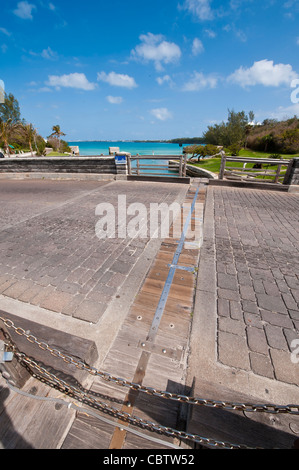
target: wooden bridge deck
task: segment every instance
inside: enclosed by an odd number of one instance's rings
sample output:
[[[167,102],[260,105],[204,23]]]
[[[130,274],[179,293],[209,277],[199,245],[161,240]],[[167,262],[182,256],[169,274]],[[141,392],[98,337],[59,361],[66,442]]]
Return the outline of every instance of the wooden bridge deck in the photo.
[[[116,383],[92,376],[83,384],[91,400],[76,400],[73,396],[32,377],[26,383],[20,392],[12,390],[0,374],[0,447],[11,449],[102,449],[106,450],[121,449],[143,450],[148,449],[192,449],[199,446],[193,442],[153,431],[151,423],[184,431],[186,427],[186,408],[181,406],[179,402],[131,390]],[[253,397],[239,395],[219,385],[197,381],[193,390],[188,390],[186,385],[190,332],[194,300],[194,292],[200,249],[186,243],[179,252],[174,276],[169,284],[169,273],[180,242],[171,236],[164,240],[156,257],[117,335],[101,365],[102,371],[140,385],[179,394],[208,397],[217,400],[238,401],[244,403],[257,402]],[[203,407],[193,407],[188,417],[187,431],[225,442],[238,443],[251,447],[274,448],[291,448],[298,431],[298,416],[258,414]],[[205,198],[205,188],[200,188],[197,200],[202,210]],[[195,193],[195,188],[191,186],[185,200],[192,203]],[[201,217],[192,217],[192,228],[203,223]],[[115,412],[126,413],[131,422],[121,420]],[[160,308],[166,286],[168,286],[162,314]],[[137,425],[137,418],[142,420],[141,425]],[[157,321],[157,311],[160,317]]]
[[[182,245],[178,253],[179,240],[175,240],[170,232],[169,238],[163,241],[159,252],[123,324],[102,365],[101,370],[144,386],[186,395],[185,383],[188,352],[188,345],[192,316],[194,291],[199,254],[199,250]],[[178,448],[178,439],[154,432],[149,428],[137,426],[119,420],[109,412],[104,412],[74,400],[60,391],[32,377],[26,383],[22,389],[23,395],[9,388],[4,379],[0,377],[0,442],[3,448],[70,449],[149,449]],[[182,416],[179,403],[143,393],[131,391],[126,387],[95,377],[89,380],[88,391],[90,397],[114,409],[159,425],[179,429],[182,425]],[[156,311],[160,304],[162,295],[169,279],[170,266],[177,251],[177,262],[181,269],[175,269],[173,278],[169,285],[159,322],[155,321]],[[206,188],[200,188],[196,200],[202,212]],[[196,190],[191,187],[185,202],[192,203]],[[193,216],[191,220],[192,228],[199,228],[203,220],[198,220]],[[45,397],[44,401],[37,397]]]

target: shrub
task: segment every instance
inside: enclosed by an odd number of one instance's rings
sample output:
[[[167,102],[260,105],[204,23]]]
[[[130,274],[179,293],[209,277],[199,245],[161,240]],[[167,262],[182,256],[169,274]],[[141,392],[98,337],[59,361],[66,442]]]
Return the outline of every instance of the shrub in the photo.
[[[241,150],[241,146],[237,143],[236,143],[234,144],[233,144],[228,147],[228,151],[230,152],[232,156],[239,156],[239,154]]]

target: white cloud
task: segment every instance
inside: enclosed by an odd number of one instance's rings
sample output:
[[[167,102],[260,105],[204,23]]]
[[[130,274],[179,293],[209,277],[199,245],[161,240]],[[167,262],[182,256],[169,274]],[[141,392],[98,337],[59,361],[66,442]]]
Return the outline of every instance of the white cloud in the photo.
[[[214,88],[218,85],[217,84],[218,81],[216,77],[212,75],[207,75],[206,77],[203,73],[195,72],[194,72],[192,77],[183,87],[183,91],[197,91],[201,90],[205,88]]]
[[[204,51],[204,47],[202,41],[200,39],[196,38],[193,40],[192,49],[192,53],[195,57],[196,56],[200,54]]]
[[[106,97],[107,101],[111,104],[121,104],[123,102],[123,98],[122,97],[114,96],[110,96],[110,95]]]
[[[22,1],[17,4],[17,7],[13,12],[15,15],[23,19],[33,19],[32,12],[37,7],[33,4],[31,4],[26,1]]]
[[[30,56],[41,57],[48,60],[57,60],[58,58],[58,54],[49,47],[48,48],[43,50],[41,53],[37,53],[32,51],[29,51]]]
[[[289,85],[292,80],[298,77],[297,73],[293,70],[291,65],[287,64],[276,64],[272,61],[266,59],[256,62],[249,68],[243,68],[242,66],[231,75],[229,76],[228,80],[236,83],[242,86],[242,87],[259,85],[276,87],[284,84]]]
[[[45,85],[52,86],[58,88],[62,87],[71,88],[81,89],[87,91],[96,89],[96,84],[89,82],[84,73],[72,73],[68,75],[57,76],[53,75],[48,77],[48,81]]]
[[[51,91],[53,90],[48,87],[42,87],[37,90],[37,91],[42,93],[53,92]]]
[[[157,79],[156,80],[159,85],[164,85],[162,84],[167,83],[171,84],[172,83],[172,79],[171,78],[169,75],[165,75],[162,77],[157,77]]]
[[[287,10],[285,14],[284,15],[285,17],[290,19],[294,19],[299,10],[299,1],[297,0],[289,0],[285,2],[284,1],[283,7]]]
[[[210,29],[205,29],[205,31],[204,31],[206,35],[210,38],[214,38],[218,35],[212,30]]]
[[[163,121],[167,120],[172,118],[172,115],[170,111],[166,108],[157,108],[151,110],[151,114],[157,119]]]
[[[184,4],[179,8],[181,8],[189,11],[197,17],[198,19],[203,20],[211,20],[214,18],[214,14],[211,8],[211,0],[185,0]]]
[[[141,43],[135,47],[135,49],[131,51],[131,57],[140,60],[149,61],[153,61],[157,70],[161,71],[163,69],[162,64],[167,64],[175,62],[181,57],[181,51],[178,45],[172,42],[165,41],[163,35],[155,35],[149,32],[148,34],[140,36]]]
[[[49,60],[56,60],[58,58],[58,54],[49,47],[48,48],[43,50],[41,54],[42,57]]]
[[[266,115],[276,119],[281,120],[289,119],[296,115],[297,117],[299,114],[299,104],[293,104],[293,105],[286,107],[279,107],[274,111],[268,112]]]
[[[97,80],[105,82],[111,85],[111,86],[115,86],[127,88],[131,89],[137,87],[137,85],[134,78],[124,74],[118,74],[114,72],[110,72],[109,74],[104,73],[106,72],[102,72],[97,74]]]
[[[11,36],[11,34],[6,28],[0,27],[0,32],[7,36]]]
[[[236,28],[235,24],[227,24],[222,28],[225,32],[234,34],[237,38],[243,42],[245,42],[247,41],[247,37],[243,30],[240,30]]]

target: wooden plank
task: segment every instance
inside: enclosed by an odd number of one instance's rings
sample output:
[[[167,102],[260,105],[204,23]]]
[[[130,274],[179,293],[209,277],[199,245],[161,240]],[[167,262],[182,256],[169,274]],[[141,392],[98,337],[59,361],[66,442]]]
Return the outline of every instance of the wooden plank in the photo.
[[[47,343],[51,348],[56,349],[81,361],[85,361],[88,365],[93,365],[98,356],[96,346],[94,342],[84,338],[66,333],[28,320],[6,312],[0,311],[1,316],[14,322],[14,326],[23,328],[27,333],[37,337],[38,341]],[[72,365],[65,363],[62,359],[56,358],[47,351],[40,348],[34,343],[29,342],[25,336],[19,335],[11,328],[7,328],[8,332],[19,349],[22,352],[57,371],[59,371],[67,377],[72,377],[79,381],[83,381],[88,375],[87,371],[83,371]]]
[[[162,317],[159,328],[159,332],[166,335],[166,337],[172,338],[178,341],[182,338],[184,339],[188,336],[190,327],[191,318],[190,313],[186,314],[186,312],[180,312],[180,315],[166,309]],[[127,319],[127,323],[131,325],[132,329],[138,328],[140,339],[145,339],[147,335],[149,329],[152,323],[154,312],[153,310],[139,309],[135,305]],[[142,318],[138,321],[137,317]],[[140,331],[140,326],[142,327],[142,330]],[[136,323],[140,324],[139,327]]]
[[[107,423],[103,423],[99,420],[91,416],[88,417],[82,413],[78,413],[78,417],[75,421],[68,434],[62,446],[62,449],[108,449],[109,447],[110,438],[114,428]]]
[[[228,442],[232,444],[243,445],[254,448],[291,448],[295,440],[298,436],[293,433],[290,428],[290,422],[294,422],[296,417],[292,416],[261,413],[246,413],[193,405],[190,409],[190,415],[188,423],[187,432],[196,433],[204,437]],[[238,393],[220,385],[196,380],[192,395],[202,398],[224,401],[231,401],[241,403],[258,403],[263,401],[258,398]]]
[[[282,164],[287,166],[289,164],[290,160],[284,160],[260,158],[239,157],[234,157],[226,156],[226,161],[234,162],[251,163],[258,163],[271,164],[271,163],[276,165],[278,164]]]
[[[162,441],[164,438],[158,435],[155,435],[151,432],[145,430],[141,430],[144,436],[144,438],[141,437],[137,435],[131,433],[127,433],[124,444],[122,448],[122,449],[127,450],[127,449],[134,450],[138,450],[142,449],[147,450],[154,449],[152,450],[160,449],[169,450],[169,446],[161,444],[157,445],[157,443],[153,442],[152,442],[150,438],[153,437],[160,439]],[[149,439],[146,439],[147,434],[149,437]]]
[[[135,301],[136,307],[140,306],[141,309],[144,306],[148,308],[154,308],[154,304],[157,306],[160,299],[160,296],[148,293],[142,292],[137,297]],[[175,300],[169,297],[166,304],[166,310],[180,314],[181,313],[190,312],[190,303],[182,299]]]
[[[183,300],[188,300],[193,297],[193,290],[194,286],[181,285],[177,284],[176,285],[172,284],[169,290],[169,297],[174,299]],[[143,288],[143,292],[152,293],[156,295],[161,295],[162,291],[164,287],[164,283],[158,280],[151,279],[147,279],[144,284]]]
[[[90,395],[96,399],[102,401],[115,408],[120,409],[123,404],[124,404],[125,400],[128,390],[127,388],[119,385],[112,382],[107,381],[98,377],[94,382],[90,390]]]
[[[13,397],[9,400],[5,401],[5,405],[0,415],[0,442],[3,448],[10,449],[55,449],[60,443],[65,431],[73,420],[75,412],[74,410],[69,410],[65,407],[58,406],[52,401],[46,402],[38,400],[34,398],[24,396],[10,390],[4,384],[3,389]],[[41,382],[31,378],[22,390],[38,396],[57,398],[61,398],[61,394]]]

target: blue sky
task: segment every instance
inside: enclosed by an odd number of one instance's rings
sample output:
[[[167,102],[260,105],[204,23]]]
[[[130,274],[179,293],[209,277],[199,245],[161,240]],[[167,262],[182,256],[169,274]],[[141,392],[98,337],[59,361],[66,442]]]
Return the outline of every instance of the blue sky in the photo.
[[[20,103],[22,117],[33,124],[44,137],[50,135],[53,125],[59,124],[66,135],[66,140],[168,139],[178,137],[202,136],[208,125],[226,120],[228,109],[254,111],[256,121],[272,118],[283,119],[299,113],[299,106],[296,91],[299,86],[299,0],[142,0],[84,0],[30,0],[26,1],[2,0],[0,20],[0,79],[4,80],[6,92],[13,93]]]

